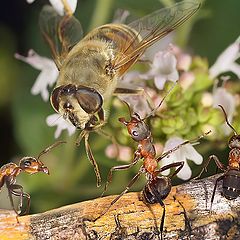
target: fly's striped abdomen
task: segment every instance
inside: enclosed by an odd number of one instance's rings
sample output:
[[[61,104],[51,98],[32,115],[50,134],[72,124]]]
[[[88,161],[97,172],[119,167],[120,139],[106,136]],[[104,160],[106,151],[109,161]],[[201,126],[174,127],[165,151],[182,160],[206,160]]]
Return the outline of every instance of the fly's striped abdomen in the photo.
[[[108,43],[111,48],[112,48],[113,54],[113,58],[111,62],[112,63],[113,67],[121,60],[134,51],[139,44],[141,40],[141,36],[133,29],[126,25],[122,24],[107,24],[102,26],[91,31],[83,40],[89,41],[93,40],[97,40]],[[136,57],[132,59],[129,63],[124,65],[122,68],[118,69],[119,74],[121,75],[135,62],[138,57],[137,55]]]

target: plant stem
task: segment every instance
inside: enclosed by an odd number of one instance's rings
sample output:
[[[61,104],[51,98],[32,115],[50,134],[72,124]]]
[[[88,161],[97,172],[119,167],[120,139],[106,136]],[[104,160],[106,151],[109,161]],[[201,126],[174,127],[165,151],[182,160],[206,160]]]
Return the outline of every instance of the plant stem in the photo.
[[[91,22],[89,26],[89,31],[94,28],[103,24],[106,23],[107,20],[109,16],[109,14],[113,4],[113,0],[97,0],[96,3]]]

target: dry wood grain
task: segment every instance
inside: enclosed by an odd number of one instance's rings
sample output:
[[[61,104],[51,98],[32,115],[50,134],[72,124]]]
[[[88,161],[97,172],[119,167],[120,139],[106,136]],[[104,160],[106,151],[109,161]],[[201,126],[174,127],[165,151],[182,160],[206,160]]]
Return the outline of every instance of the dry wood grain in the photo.
[[[160,239],[158,230],[162,213],[162,209],[159,204],[147,205],[141,199],[141,193],[127,193],[117,203],[113,205],[109,211],[95,222],[87,221],[82,220],[88,218],[92,219],[98,217],[114,198],[116,196],[110,196],[78,203],[38,214],[19,217],[19,224],[13,211],[0,210],[0,240],[11,239],[97,239]],[[235,239],[240,239],[240,198],[233,200],[226,200],[221,194],[221,185],[220,183],[215,196],[212,212],[209,212],[210,201],[215,181],[219,174],[208,178],[196,181],[190,181],[186,183],[172,188],[171,193],[164,202],[166,205],[166,214],[164,230],[164,239],[191,239],[195,240]],[[118,219],[121,227],[116,225],[116,219]]]

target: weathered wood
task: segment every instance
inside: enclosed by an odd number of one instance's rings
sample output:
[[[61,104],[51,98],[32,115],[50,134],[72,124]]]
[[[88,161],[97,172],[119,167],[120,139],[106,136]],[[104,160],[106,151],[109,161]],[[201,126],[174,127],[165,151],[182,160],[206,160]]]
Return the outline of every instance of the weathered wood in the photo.
[[[0,232],[1,240],[10,239],[117,239],[160,239],[158,231],[162,212],[162,208],[157,204],[151,205],[147,205],[141,201],[141,193],[128,193],[113,205],[109,211],[95,222],[87,221],[83,221],[83,218],[96,218],[109,204],[114,198],[114,196],[110,196],[87,201],[75,204],[38,214],[19,217],[19,223],[17,223],[15,215],[13,211],[0,210]],[[211,214],[207,209],[209,209],[212,192],[217,175],[197,181],[191,181],[173,188],[170,194],[164,202],[166,205],[166,215],[164,229],[164,239],[207,239],[211,240],[220,239],[240,239],[240,198],[233,200],[226,200],[221,194],[221,183],[217,189]],[[116,219],[118,219],[121,226],[120,230],[116,225]]]

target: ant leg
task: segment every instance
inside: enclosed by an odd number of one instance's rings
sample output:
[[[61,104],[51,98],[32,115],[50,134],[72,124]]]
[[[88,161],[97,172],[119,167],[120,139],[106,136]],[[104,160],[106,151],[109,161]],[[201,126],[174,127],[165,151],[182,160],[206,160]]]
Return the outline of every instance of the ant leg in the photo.
[[[177,167],[177,168],[172,175],[171,174],[169,178],[171,178],[175,176],[182,168],[184,165],[184,161],[180,161],[182,162],[177,162],[169,164],[165,166],[164,166],[158,170],[153,173],[157,175],[160,173],[168,169],[175,167]]]
[[[133,161],[129,164],[117,166],[112,167],[109,172],[108,174],[107,181],[105,185],[104,190],[101,195],[101,198],[106,191],[107,191],[107,186],[108,188],[109,183],[111,183],[113,174],[113,171],[124,170],[126,170],[130,168],[135,165],[139,161],[140,157],[140,156],[138,149],[135,153],[135,157]]]
[[[165,205],[163,201],[159,196],[158,192],[150,185],[149,186],[151,191],[154,195],[158,202],[161,206],[163,209],[163,213],[161,219],[160,228],[161,240],[163,239],[163,229],[165,220],[165,216],[166,212]]]
[[[100,218],[108,212],[108,211],[111,207],[112,206],[126,193],[128,192],[131,187],[138,179],[142,173],[140,170],[132,179],[127,186],[124,191],[121,192],[110,204],[94,221],[94,222]]]
[[[8,193],[12,209],[13,209],[17,216],[19,216],[19,214],[17,210],[15,209],[13,200],[13,196],[11,195],[15,195],[11,189],[11,185],[9,185],[7,184]],[[20,199],[20,203],[22,201],[21,197]],[[18,194],[17,196],[19,196]],[[18,222],[18,219],[17,220]]]
[[[85,147],[88,158],[93,166],[97,180],[97,186],[98,188],[101,184],[101,178],[99,169],[96,161],[94,157],[90,146],[88,141],[89,133],[86,133],[84,137],[85,143]]]
[[[213,188],[213,193],[211,198],[210,211],[211,211],[214,198],[217,186],[218,182],[224,178],[224,175],[223,175],[218,178],[217,179],[215,183],[214,190]]]
[[[213,155],[211,155],[208,159],[206,163],[203,167],[201,171],[197,176],[193,178],[195,180],[201,177],[202,174],[205,169],[205,172],[207,172],[207,167],[212,159],[213,161],[214,159],[216,166],[217,164],[217,167],[223,171],[227,170],[226,169],[226,166],[222,163],[220,161],[217,156]]]
[[[183,146],[187,144],[191,144],[196,142],[207,135],[211,132],[211,130],[201,135],[194,139],[190,140],[188,140],[180,144],[166,152],[165,152],[160,156],[157,158],[157,162],[161,161],[160,160],[174,152]]]
[[[185,208],[181,202],[174,196],[173,197],[174,201],[177,201],[182,208],[183,209],[183,213],[185,221],[185,230],[187,229],[189,233],[189,238],[191,235],[192,229],[191,224],[187,215],[186,209]],[[189,239],[191,239],[190,237]]]
[[[118,240],[120,236],[122,238],[120,239],[125,239],[127,235],[126,228],[126,227],[121,226],[120,220],[119,219],[119,215],[121,214],[116,214],[118,215],[114,215],[115,225],[116,223],[115,232],[111,233],[110,240],[116,239],[118,236]]]
[[[43,155],[47,153],[53,149],[54,148],[61,144],[66,143],[65,141],[58,141],[53,144],[49,146],[45,149],[39,154],[37,159],[38,159]]]
[[[18,196],[20,197],[20,201],[19,208],[21,212],[20,213],[24,215],[28,213],[30,208],[30,195],[27,193],[23,192],[23,187],[21,185],[13,184],[15,185],[10,185],[9,190],[13,195]],[[23,204],[23,199],[24,197],[27,198],[27,206],[25,211],[23,212],[21,211]]]

